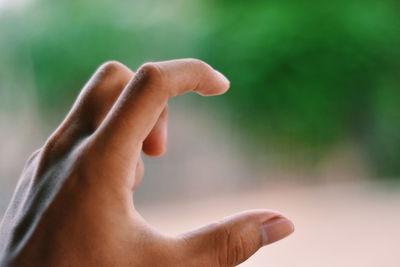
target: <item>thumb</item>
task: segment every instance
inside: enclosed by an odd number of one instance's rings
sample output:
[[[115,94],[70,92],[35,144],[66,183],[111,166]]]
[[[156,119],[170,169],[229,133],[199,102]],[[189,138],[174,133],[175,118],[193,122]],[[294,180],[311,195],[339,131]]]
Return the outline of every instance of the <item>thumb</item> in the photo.
[[[226,218],[216,223],[211,224],[181,236],[186,244],[188,258],[186,258],[187,266],[235,266],[245,261],[257,251],[261,247],[277,241],[289,235],[295,230],[292,222],[281,214],[273,211],[263,210],[250,210]]]

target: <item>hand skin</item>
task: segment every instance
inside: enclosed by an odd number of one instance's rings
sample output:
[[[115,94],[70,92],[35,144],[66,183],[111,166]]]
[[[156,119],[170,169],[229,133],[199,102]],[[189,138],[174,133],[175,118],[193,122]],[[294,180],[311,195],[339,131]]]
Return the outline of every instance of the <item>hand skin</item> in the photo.
[[[132,193],[140,183],[143,173],[142,152],[150,156],[160,156],[165,152],[167,131],[167,102],[169,98],[191,91],[206,96],[222,94],[229,88],[229,82],[224,76],[202,61],[194,59],[177,60],[144,64],[135,73],[119,62],[107,62],[98,69],[83,89],[68,115],[43,146],[30,157],[24,169],[13,197],[0,226],[0,266],[71,266],[75,267],[132,266],[235,266],[246,260],[261,247],[285,237],[293,231],[293,224],[281,214],[266,210],[251,210],[237,214],[196,230],[173,237],[164,235],[149,226],[135,209]]]

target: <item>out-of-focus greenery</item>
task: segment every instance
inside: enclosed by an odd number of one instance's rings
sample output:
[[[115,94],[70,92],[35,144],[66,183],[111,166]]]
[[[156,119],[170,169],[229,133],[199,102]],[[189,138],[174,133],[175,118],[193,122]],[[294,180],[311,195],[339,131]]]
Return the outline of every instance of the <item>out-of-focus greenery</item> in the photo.
[[[15,69],[26,68],[27,61],[34,73],[34,79],[40,105],[43,110],[56,109],[61,105],[71,102],[84,83],[99,65],[108,60],[118,60],[132,67],[149,60],[192,55],[191,49],[192,45],[188,37],[190,32],[181,22],[187,19],[184,12],[185,4],[174,0],[167,3],[162,1],[144,1],[70,0],[53,1],[49,0],[37,0],[24,9],[8,10],[0,14],[0,20],[1,44],[6,52],[8,59],[7,64],[2,64],[1,68],[5,69],[13,65]]]
[[[231,78],[233,89],[226,99],[238,115],[235,119],[245,126],[258,134],[258,139],[263,137],[267,133],[282,144],[289,144],[291,148],[293,143],[323,149],[343,138],[351,138],[362,143],[381,174],[400,173],[400,15],[400,3],[396,1],[351,0],[325,1],[312,0],[300,1],[277,0],[261,1],[221,1],[215,6],[208,43],[202,47],[207,60],[225,72]]]
[[[0,47],[8,59],[0,61],[0,70],[31,68],[39,102],[43,110],[53,110],[62,104],[70,102],[86,79],[101,62],[112,59],[119,60],[132,67],[148,60],[158,60],[179,57],[199,57],[210,63],[229,77],[232,83],[232,90],[224,97],[212,101],[228,108],[227,114],[258,143],[276,143],[282,146],[320,152],[345,139],[350,139],[361,144],[380,176],[400,176],[400,18],[400,2],[393,0],[339,0],[335,1],[297,0],[241,1],[237,0],[171,1],[41,0],[22,10],[0,13]]]

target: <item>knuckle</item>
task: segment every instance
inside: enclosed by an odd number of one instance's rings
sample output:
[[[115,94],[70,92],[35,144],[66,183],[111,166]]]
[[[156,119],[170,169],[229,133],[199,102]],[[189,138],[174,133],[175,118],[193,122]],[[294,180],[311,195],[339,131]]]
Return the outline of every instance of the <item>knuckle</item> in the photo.
[[[203,61],[199,59],[195,58],[188,58],[188,60],[187,58],[188,62],[193,63],[191,64],[198,65],[204,67],[208,67],[209,65]]]
[[[100,70],[103,72],[110,73],[118,71],[121,69],[123,69],[126,67],[123,64],[117,61],[113,61],[107,61],[103,63],[100,67]]]
[[[137,74],[140,78],[148,80],[153,82],[156,81],[160,82],[164,77],[164,72],[162,69],[162,68],[159,63],[152,62],[148,62],[140,66],[138,70]]]
[[[146,89],[148,90],[152,88],[156,89],[159,94],[164,91],[167,95],[169,93],[168,92],[166,88],[168,86],[165,86],[167,81],[167,73],[161,65],[162,64],[154,62],[150,62],[144,64],[140,66],[137,72],[135,77],[136,81],[140,84],[151,85]]]
[[[219,243],[218,256],[218,260],[219,266],[234,266],[240,263],[246,259],[246,246],[245,241],[243,237],[240,232],[234,230],[228,227],[224,226],[221,231],[216,237]]]
[[[208,71],[213,70],[211,66],[205,62],[199,59],[193,58],[191,58],[187,59],[189,63],[191,63],[197,69],[203,73]]]
[[[98,89],[97,93],[100,94],[110,88],[120,88],[114,91],[119,92],[131,78],[133,73],[130,69],[123,64],[117,61],[107,61],[101,65],[96,72],[93,79],[90,84],[91,85],[89,88],[93,87]]]

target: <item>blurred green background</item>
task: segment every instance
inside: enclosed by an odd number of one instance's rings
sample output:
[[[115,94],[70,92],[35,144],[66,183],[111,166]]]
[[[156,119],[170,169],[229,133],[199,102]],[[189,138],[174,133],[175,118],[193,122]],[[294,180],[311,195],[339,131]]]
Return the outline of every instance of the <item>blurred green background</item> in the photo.
[[[222,111],[224,117],[234,123],[236,130],[247,136],[252,149],[273,145],[286,154],[296,153],[315,160],[330,147],[345,139],[356,143],[362,150],[371,172],[378,177],[400,177],[400,15],[400,2],[393,0],[341,0],[328,2],[314,0],[220,1],[144,1],[38,0],[26,2],[17,8],[9,0],[11,7],[2,9],[0,19],[0,46],[2,58],[0,64],[1,108],[18,109],[18,103],[6,100],[12,92],[2,92],[18,85],[13,81],[30,70],[39,109],[44,116],[66,110],[84,83],[97,66],[108,59],[118,60],[135,69],[142,62],[187,57],[197,57],[210,63],[230,78],[233,88],[225,97],[207,101]]]
[[[5,210],[27,157],[44,142],[68,111],[81,88],[99,65],[108,60],[118,60],[135,70],[143,62],[195,56],[207,62],[231,79],[231,88],[224,96],[205,98],[192,94],[179,97],[169,104],[169,138],[168,153],[160,159],[145,159],[146,175],[135,195],[135,205],[150,223],[165,233],[175,234],[219,219],[223,216],[246,209],[268,208],[285,212],[295,223],[297,232],[289,238],[258,253],[242,266],[287,266],[310,267],[332,266],[353,267],[400,267],[398,248],[400,237],[400,70],[400,2],[395,0],[344,0],[328,1],[306,0],[256,0],[250,1],[228,0],[0,0],[0,218]]]

